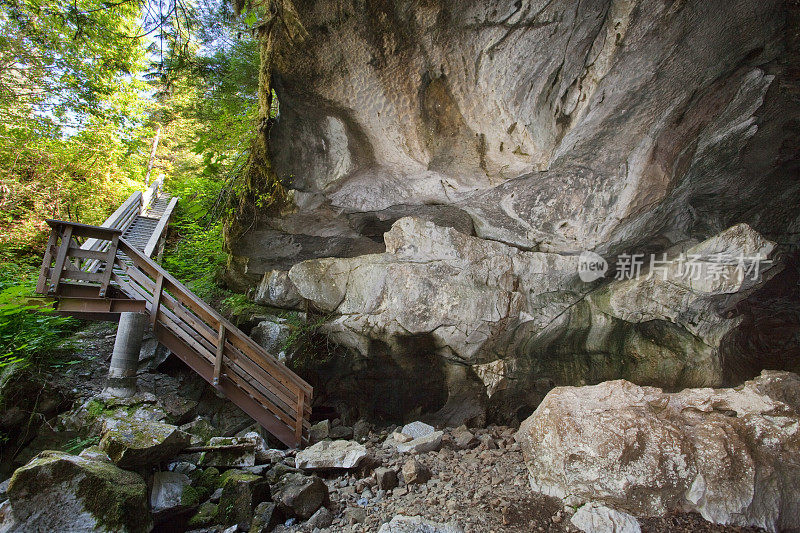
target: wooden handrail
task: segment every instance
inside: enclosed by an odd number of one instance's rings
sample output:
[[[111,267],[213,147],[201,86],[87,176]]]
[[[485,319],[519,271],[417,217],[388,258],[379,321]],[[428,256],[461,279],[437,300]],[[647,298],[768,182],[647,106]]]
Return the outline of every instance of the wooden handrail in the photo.
[[[159,192],[161,189],[163,184],[164,176],[160,175],[151,185],[150,187],[145,190],[142,196],[141,210],[140,212],[142,213],[149,208],[153,199],[157,197]]]
[[[173,211],[179,199],[178,197],[173,197],[161,217],[149,240],[144,248],[144,254],[148,257],[152,257],[153,253],[158,245],[166,228]]]
[[[93,285],[82,284],[82,294],[91,287],[95,287],[97,297],[85,296],[83,305],[71,304],[70,309],[80,309],[84,315],[110,313],[126,307],[104,298],[112,280],[130,300],[143,302],[155,334],[161,342],[205,379],[226,395],[286,445],[299,446],[305,442],[310,423],[312,387],[197,296],[144,253],[122,238],[121,230],[48,219],[52,229],[36,291],[54,296],[76,294],[71,283],[62,286],[62,281],[75,280],[97,284]],[[87,236],[110,243],[104,258],[96,251],[83,250],[72,244],[74,236]],[[69,259],[88,257],[106,266],[102,273],[76,268]]]

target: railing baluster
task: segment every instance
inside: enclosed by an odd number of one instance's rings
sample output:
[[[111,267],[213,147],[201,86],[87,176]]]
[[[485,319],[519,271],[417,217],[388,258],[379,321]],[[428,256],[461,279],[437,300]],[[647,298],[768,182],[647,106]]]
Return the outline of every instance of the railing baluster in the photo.
[[[225,344],[226,330],[224,323],[220,322],[219,327],[217,340],[216,355],[214,366],[213,381],[213,386],[218,386],[220,378]]]
[[[118,244],[119,235],[115,233],[111,239],[111,244],[107,252],[107,255],[105,261],[106,265],[102,276],[99,294],[101,298],[105,297],[106,292],[112,276]]]
[[[303,429],[304,415],[305,395],[302,390],[298,390],[298,397],[296,411],[296,416],[295,439],[297,443],[298,447],[302,445]]]
[[[287,445],[302,446],[305,442],[313,388],[194,294],[161,267],[123,238],[119,229],[95,227],[71,222],[47,220],[53,229],[50,235],[37,287],[41,293],[47,290],[65,299],[77,288],[81,289],[82,298],[94,299],[98,288],[100,298],[108,298],[112,278],[129,299],[141,301],[143,310],[149,311],[151,324],[158,339],[197,372]],[[107,268],[103,273],[87,272],[91,261],[105,262]],[[74,237],[96,239],[91,247],[70,245]],[[75,269],[69,261],[85,258],[83,270]],[[60,283],[61,279],[93,283]],[[101,312],[110,314],[115,301]],[[133,308],[116,306],[119,310]],[[116,265],[122,270],[113,272]],[[54,257],[55,265],[50,269]]]
[[[48,292],[51,293],[57,293],[58,288],[60,281],[61,273],[65,265],[67,257],[67,253],[69,248],[73,230],[72,226],[63,226],[59,227],[64,229],[61,235],[61,242],[54,267],[50,277],[50,286]]]
[[[153,301],[152,303],[150,320],[152,329],[155,330],[155,328],[160,307],[163,288],[164,276],[160,274],[156,277],[155,287],[153,294]]]

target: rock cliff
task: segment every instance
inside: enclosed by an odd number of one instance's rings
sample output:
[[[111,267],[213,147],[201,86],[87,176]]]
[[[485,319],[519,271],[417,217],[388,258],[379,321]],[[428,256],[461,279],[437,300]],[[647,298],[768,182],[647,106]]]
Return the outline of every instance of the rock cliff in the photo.
[[[332,403],[367,414],[400,419],[406,412],[428,412],[434,421],[455,423],[488,417],[508,421],[527,416],[553,384],[582,384],[623,377],[640,384],[677,388],[740,382],[764,368],[796,368],[798,318],[796,258],[791,247],[800,228],[798,161],[798,10],[783,1],[736,0],[721,7],[700,0],[398,1],[295,1],[310,36],[303,46],[280,52],[275,79],[281,114],[270,133],[274,168],[292,191],[294,207],[230,243],[235,256],[228,278],[241,287],[258,285],[254,300],[284,307],[311,307],[329,317],[323,330],[350,351],[314,379]],[[748,281],[746,266],[727,264],[722,283],[689,282],[676,269],[681,256],[698,256],[704,276],[715,255],[771,257],[755,280]],[[660,277],[647,261],[638,279],[613,279],[623,253],[671,261]],[[577,276],[583,251],[593,251],[609,264],[608,276],[588,283]],[[405,401],[404,412],[374,413],[375,397],[388,388]]]

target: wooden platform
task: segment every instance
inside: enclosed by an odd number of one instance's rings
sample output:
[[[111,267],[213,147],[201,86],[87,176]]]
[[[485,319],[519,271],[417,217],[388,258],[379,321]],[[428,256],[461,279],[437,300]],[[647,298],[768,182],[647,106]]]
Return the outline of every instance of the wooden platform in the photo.
[[[306,443],[311,411],[312,387],[190,291],[150,257],[160,249],[170,216],[178,200],[161,193],[159,183],[147,191],[134,193],[101,227],[48,219],[51,229],[36,292],[54,297],[58,312],[94,320],[116,320],[122,311],[146,312],[154,333],[160,342],[277,438],[289,446],[299,447]]]

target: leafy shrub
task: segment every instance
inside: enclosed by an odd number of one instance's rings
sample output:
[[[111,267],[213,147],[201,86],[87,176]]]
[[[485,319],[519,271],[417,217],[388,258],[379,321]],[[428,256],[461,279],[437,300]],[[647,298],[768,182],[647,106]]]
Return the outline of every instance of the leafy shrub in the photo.
[[[43,308],[37,303],[28,302],[34,291],[33,271],[14,263],[0,263],[0,368],[16,363],[22,368],[65,347],[63,340],[65,335],[74,331],[79,321],[67,317],[57,316],[47,308]]]

